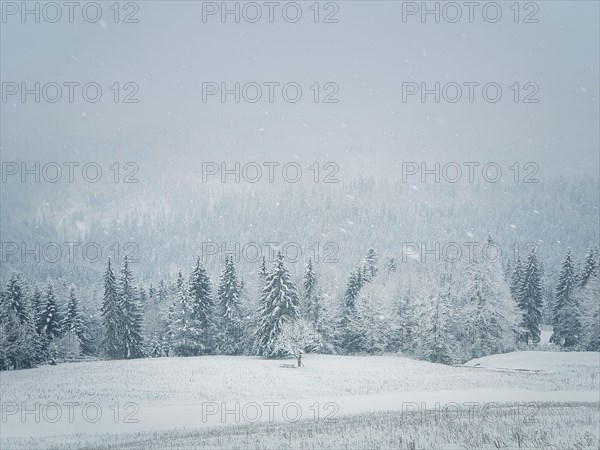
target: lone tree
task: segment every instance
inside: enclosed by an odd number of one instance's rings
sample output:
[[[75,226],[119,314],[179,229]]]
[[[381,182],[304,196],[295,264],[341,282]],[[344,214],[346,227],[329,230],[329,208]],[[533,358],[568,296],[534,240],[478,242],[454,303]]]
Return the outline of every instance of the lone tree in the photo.
[[[296,358],[298,367],[302,367],[302,354],[316,350],[321,346],[321,339],[319,334],[311,323],[304,319],[299,319],[292,322],[283,323],[279,334],[275,342],[274,348],[281,353],[287,354]]]
[[[259,323],[254,342],[254,350],[258,355],[270,357],[281,356],[284,352],[275,345],[284,324],[295,321],[299,318],[299,300],[296,287],[292,281],[290,275],[283,262],[283,254],[279,251],[270,274],[266,277],[266,284],[262,291],[260,300]]]

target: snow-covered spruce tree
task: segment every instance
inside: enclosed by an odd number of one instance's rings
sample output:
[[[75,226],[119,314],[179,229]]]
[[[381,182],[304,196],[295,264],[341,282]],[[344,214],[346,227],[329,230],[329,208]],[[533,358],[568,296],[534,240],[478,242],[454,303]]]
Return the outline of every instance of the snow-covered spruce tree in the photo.
[[[196,318],[194,302],[186,285],[184,283],[179,290],[179,294],[172,312],[168,328],[168,336],[167,340],[169,347],[169,356],[195,356],[203,354],[206,350],[202,343],[203,339],[203,330],[200,321]]]
[[[440,273],[436,273],[436,269],[432,268],[429,273],[422,274],[419,288],[416,293],[419,315],[415,354],[419,357],[435,363],[450,364],[464,361],[468,359],[468,353],[462,344],[461,333],[465,328],[464,317],[458,289],[459,282],[455,280],[454,274],[444,270]]]
[[[397,269],[397,262],[395,258],[393,257],[388,257],[386,260],[385,267],[388,274],[392,274],[391,273],[396,271]]]
[[[18,369],[22,369],[35,367],[40,358],[39,353],[39,343],[33,325],[27,322],[21,324],[15,311],[3,302],[0,305],[0,370]]]
[[[218,313],[218,343],[219,353],[230,355],[234,355],[241,354],[243,350],[244,327],[243,314],[241,309],[240,288],[234,265],[233,256],[226,256],[225,263],[225,267],[221,275],[217,293],[218,305],[217,309]]]
[[[317,280],[317,276],[311,259],[310,257],[303,277],[303,304],[304,316],[313,326],[317,330],[319,329],[321,317],[321,300]]]
[[[600,275],[596,274],[589,277],[584,287],[576,294],[577,298],[577,302],[580,306],[581,316],[581,331],[580,348],[589,351],[600,351]]]
[[[363,274],[366,280],[370,282],[374,279],[378,272],[377,261],[378,263],[378,256],[376,251],[372,248],[370,248],[367,253],[364,263],[364,270]]]
[[[215,347],[214,306],[214,301],[212,295],[211,281],[204,267],[200,261],[200,257],[198,257],[194,268],[190,276],[189,283],[189,294],[192,304],[192,320],[199,324],[200,328],[199,344],[202,349],[200,354],[209,354],[214,352]]]
[[[578,285],[571,253],[569,249],[562,265],[556,290],[552,321],[553,331],[550,341],[551,342],[566,348],[572,348],[578,345],[581,332],[581,326],[579,314],[579,308],[575,294]]]
[[[525,344],[534,343],[539,343],[541,334],[540,330],[540,326],[542,315],[543,301],[542,274],[535,250],[527,256],[521,271],[521,283],[518,295],[518,307],[521,313],[521,324],[520,329],[521,339]]]
[[[11,308],[15,313],[20,323],[22,324],[31,319],[29,315],[28,306],[25,290],[25,285],[19,274],[13,272],[8,282],[4,296],[4,300],[9,308]]]
[[[49,282],[48,284],[45,299],[44,308],[42,314],[43,329],[42,331],[44,337],[50,340],[56,339],[61,336],[61,318],[60,318],[52,286]]]
[[[349,353],[353,353],[359,351],[359,343],[360,337],[356,335],[355,328],[350,325],[354,321],[356,314],[356,302],[360,292],[365,283],[362,268],[358,267],[355,271],[351,271],[347,284],[342,301],[339,333],[339,345],[344,352]]]
[[[146,353],[155,357],[160,356],[164,353],[162,349],[163,341],[163,336],[166,331],[166,318],[168,315],[169,306],[166,300],[166,289],[163,281],[160,279],[158,290],[151,284],[149,286],[146,305],[142,304],[144,314],[143,327],[143,337],[147,349]]]
[[[185,283],[183,275],[181,271],[179,271],[177,277],[176,283],[176,287],[175,289],[177,294],[178,294],[180,289],[183,287]]]
[[[148,296],[143,286],[140,286],[138,293],[138,301],[141,307],[144,309],[149,306],[148,305]]]
[[[412,354],[414,351],[416,335],[418,330],[418,319],[417,306],[411,290],[411,283],[408,279],[405,285],[398,288],[395,295],[395,321],[393,333],[393,346],[392,351],[399,351],[405,353]]]
[[[33,317],[32,317],[35,322],[35,328],[38,335],[42,335],[43,328],[42,315],[44,307],[44,300],[42,295],[38,287],[36,286],[32,295],[31,302],[31,306]]]
[[[283,262],[283,254],[279,251],[274,262],[271,273],[267,276],[260,300],[259,322],[254,341],[254,352],[259,355],[270,357],[282,356],[283,352],[275,346],[284,323],[293,322],[299,318],[299,299],[296,287],[292,281],[289,273]]]
[[[72,333],[76,336],[82,351],[87,347],[87,335],[82,317],[81,317],[78,304],[73,287],[71,287],[65,315],[61,324],[61,330],[63,334],[68,333]]]
[[[15,368],[16,362],[16,358],[18,354],[18,336],[19,328],[18,319],[15,312],[5,303],[4,299],[5,293],[2,291],[2,300],[0,303],[0,370],[7,370]]]
[[[161,279],[158,286],[157,299],[160,305],[161,304],[166,304],[168,295],[167,292],[167,288],[164,282],[165,281]]]
[[[13,274],[6,290],[0,293],[0,370],[29,368],[34,367],[37,363],[42,358],[40,340],[35,328],[35,317],[30,304],[26,298],[26,285],[19,275]]]
[[[121,335],[120,339],[122,343],[124,352],[123,357],[127,359],[143,358],[142,318],[141,308],[139,304],[137,289],[135,288],[133,275],[129,267],[128,259],[126,255],[120,273],[118,288],[118,304],[121,309],[122,322],[120,329]]]
[[[165,286],[165,292],[164,290],[165,300],[169,304],[165,319],[163,323],[162,348],[164,352],[167,356],[171,356],[175,355],[172,345],[174,337],[173,333],[176,329],[175,322],[179,320],[182,308],[182,300],[184,297],[181,293],[183,288],[185,291],[185,299],[188,299],[188,288],[186,283],[183,278],[181,271],[179,271],[175,283]]]
[[[509,287],[505,280],[501,261],[488,255],[471,260],[464,280],[461,293],[465,307],[464,314],[466,318],[468,334],[467,340],[471,358],[477,358],[488,355],[508,352],[514,350],[517,338],[519,319],[516,305],[511,296]]]
[[[110,258],[109,257],[106,271],[104,275],[104,291],[101,309],[101,314],[105,330],[104,337],[101,345],[102,351],[109,359],[119,359],[124,358],[125,354],[124,347],[122,340],[123,313],[121,307],[117,288],[117,284],[115,276],[111,266]]]
[[[393,322],[393,315],[391,310],[384,297],[384,291],[381,286],[375,285],[370,285],[363,288],[357,298],[355,304],[355,313],[351,318],[348,326],[355,339],[354,343],[356,352],[375,354],[385,352],[388,348]]]
[[[266,259],[264,255],[261,260],[259,271],[259,275],[262,276],[265,281],[269,274],[266,263]]]
[[[599,271],[600,261],[598,261],[598,248],[594,246],[590,249],[585,258],[584,265],[581,275],[579,280],[581,288],[585,287],[591,277],[598,275]]]
[[[519,304],[519,298],[522,285],[523,267],[519,256],[512,270],[510,281],[510,292],[515,304]]]
[[[384,264],[385,270],[385,283],[388,283],[387,282],[397,270],[397,262],[395,258],[393,257],[387,257]]]

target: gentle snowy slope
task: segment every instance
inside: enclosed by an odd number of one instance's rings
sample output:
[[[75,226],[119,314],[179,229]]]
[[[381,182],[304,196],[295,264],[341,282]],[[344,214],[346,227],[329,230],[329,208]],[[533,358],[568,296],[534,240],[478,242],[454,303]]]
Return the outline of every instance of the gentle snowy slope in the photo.
[[[523,352],[480,359],[493,362],[489,366],[544,367],[540,372],[506,372],[468,366],[454,367],[429,363],[396,356],[345,357],[341,356],[309,355],[305,360],[306,367],[299,370],[281,367],[286,361],[247,357],[214,357],[145,359],[128,361],[105,361],[42,367],[30,370],[4,373],[0,380],[4,404],[27,405],[57,403],[63,407],[63,417],[54,423],[43,419],[38,424],[32,414],[24,419],[19,413],[8,416],[3,426],[3,438],[82,433],[120,433],[195,428],[248,423],[248,415],[255,412],[221,415],[224,410],[234,411],[255,403],[261,415],[257,422],[285,420],[283,406],[292,402],[296,405],[286,415],[306,419],[314,417],[316,404],[320,418],[332,413],[334,417],[381,411],[403,411],[418,404],[419,408],[434,409],[438,404],[495,403],[552,402],[597,402],[599,372],[598,353],[551,353]],[[98,404],[103,416],[96,422],[82,419],[82,404]],[[69,420],[65,402],[77,402],[73,421]],[[114,419],[114,402],[121,412],[119,420]],[[276,404],[270,416],[267,401]],[[123,420],[129,412],[135,421]]]
[[[596,367],[600,366],[600,353],[596,352],[545,352],[525,351],[523,352],[515,352],[504,354],[492,355],[471,360],[464,365],[469,366],[478,366],[488,368],[526,370],[557,370],[566,368],[568,366],[581,366]]]

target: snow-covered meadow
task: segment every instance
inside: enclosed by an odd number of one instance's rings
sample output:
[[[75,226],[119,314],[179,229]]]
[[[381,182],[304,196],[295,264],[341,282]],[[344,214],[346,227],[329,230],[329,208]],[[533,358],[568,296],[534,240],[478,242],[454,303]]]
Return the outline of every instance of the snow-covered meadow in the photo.
[[[2,373],[3,426],[2,448],[27,447],[138,446],[156,448],[168,446],[245,447],[286,447],[387,446],[410,447],[490,445],[514,446],[515,433],[532,446],[544,443],[559,449],[565,443],[593,449],[598,445],[600,354],[593,352],[518,352],[474,360],[462,366],[447,366],[396,356],[346,356],[312,355],[305,358],[305,368],[291,368],[292,360],[216,356],[91,362],[45,366],[30,370]],[[421,433],[423,426],[439,430],[426,437]],[[547,435],[534,437],[536,430]],[[326,438],[329,434],[343,439]]]

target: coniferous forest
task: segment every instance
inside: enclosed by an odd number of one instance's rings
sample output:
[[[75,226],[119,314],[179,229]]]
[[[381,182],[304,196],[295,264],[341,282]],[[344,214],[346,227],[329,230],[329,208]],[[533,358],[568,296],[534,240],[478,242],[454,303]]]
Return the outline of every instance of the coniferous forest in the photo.
[[[531,224],[510,205],[472,213],[482,220],[493,217],[495,221],[467,227],[460,212],[460,200],[446,207],[458,210],[443,225],[449,238],[436,240],[418,238],[441,233],[435,217],[449,212],[432,209],[442,203],[436,190],[418,195],[439,198],[435,206],[425,202],[414,206],[410,188],[359,178],[354,183],[320,194],[309,186],[298,187],[302,195],[290,205],[276,205],[281,214],[274,224],[277,238],[249,239],[245,242],[278,242],[269,247],[256,244],[250,257],[241,239],[220,240],[219,224],[237,211],[236,229],[253,223],[253,238],[269,228],[268,210],[272,197],[237,196],[240,206],[226,210],[225,203],[161,214],[144,212],[140,201],[122,220],[102,221],[91,202],[77,214],[62,216],[60,226],[50,219],[57,216],[41,214],[31,225],[64,242],[83,215],[92,225],[82,233],[91,242],[110,242],[100,235],[139,236],[134,252],[109,253],[101,260],[51,261],[42,254],[36,265],[18,255],[6,256],[1,305],[2,322],[1,363],[2,370],[26,368],[50,362],[95,358],[124,359],[148,357],[214,355],[246,355],[281,356],[295,352],[289,348],[328,354],[369,354],[398,353],[429,361],[453,365],[486,355],[539,347],[563,350],[599,350],[598,249],[592,238],[594,224],[582,227],[576,216],[559,228],[572,227],[562,243],[535,237],[560,233],[558,225],[537,218],[546,215],[538,194],[523,195],[540,224],[522,231]],[[553,209],[567,208],[585,214],[585,195],[593,200],[594,193],[576,188],[574,181],[559,180],[562,186],[554,196]],[[329,236],[310,245],[310,220],[336,221]],[[366,230],[376,215],[378,224],[365,239],[353,239],[355,229]],[[390,200],[374,205],[370,196],[383,190]],[[11,222],[22,218],[3,215],[4,229],[11,233]],[[543,329],[552,330],[549,343],[540,344]],[[172,255],[181,245],[191,249],[176,259]],[[284,230],[309,227],[305,236]],[[470,230],[487,234],[480,244]],[[180,232],[182,226],[204,232]],[[463,190],[464,205],[471,200]],[[572,202],[575,193],[580,196],[580,203]],[[188,236],[200,236],[196,245]],[[494,185],[499,197],[506,193]],[[260,213],[245,205],[248,200]]]

